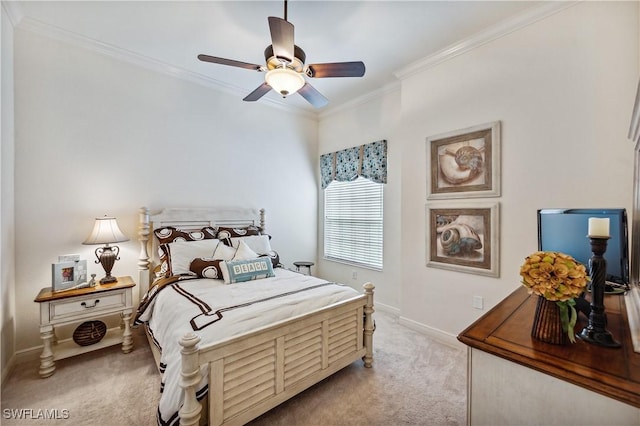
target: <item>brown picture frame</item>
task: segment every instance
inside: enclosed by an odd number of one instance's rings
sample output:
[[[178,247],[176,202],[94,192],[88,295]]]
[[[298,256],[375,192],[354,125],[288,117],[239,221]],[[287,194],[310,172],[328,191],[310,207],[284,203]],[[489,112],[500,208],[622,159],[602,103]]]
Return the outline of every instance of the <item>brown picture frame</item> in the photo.
[[[439,207],[428,203],[426,207],[426,266],[461,272],[495,277],[499,277],[499,203],[463,203],[462,204],[450,205]]]
[[[496,121],[426,138],[426,145],[427,157],[427,200],[464,198],[497,197],[501,195],[501,166],[500,162],[501,138],[501,121]]]

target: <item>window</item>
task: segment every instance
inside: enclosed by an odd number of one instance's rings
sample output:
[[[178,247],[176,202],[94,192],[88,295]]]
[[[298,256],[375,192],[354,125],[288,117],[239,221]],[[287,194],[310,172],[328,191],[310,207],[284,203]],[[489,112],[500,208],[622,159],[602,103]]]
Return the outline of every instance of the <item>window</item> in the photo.
[[[359,177],[355,180],[348,182],[332,181],[324,191],[325,195],[324,204],[324,257],[328,259],[381,270],[383,266],[383,184],[373,182],[365,178]]]

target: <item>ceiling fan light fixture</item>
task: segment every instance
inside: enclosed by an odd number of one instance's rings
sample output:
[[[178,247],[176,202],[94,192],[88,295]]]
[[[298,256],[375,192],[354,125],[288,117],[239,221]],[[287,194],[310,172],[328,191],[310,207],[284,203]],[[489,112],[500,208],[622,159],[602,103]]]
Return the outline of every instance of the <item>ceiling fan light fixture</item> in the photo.
[[[287,20],[287,0],[284,0],[285,8],[284,19],[272,16],[268,17],[268,21],[271,38],[271,43],[264,49],[265,66],[261,65],[202,54],[197,57],[202,61],[261,72],[266,72],[265,81],[245,97],[242,101],[253,102],[259,100],[273,89],[284,97],[297,93],[316,108],[321,108],[327,105],[328,100],[310,84],[306,80],[306,78],[346,77],[363,77],[365,72],[365,64],[361,61],[305,64],[306,54],[294,41],[294,25]]]
[[[284,68],[279,68],[273,69],[267,72],[265,78],[266,83],[277,92],[281,94],[284,97],[295,93],[305,85],[305,78],[299,73],[286,67]]]

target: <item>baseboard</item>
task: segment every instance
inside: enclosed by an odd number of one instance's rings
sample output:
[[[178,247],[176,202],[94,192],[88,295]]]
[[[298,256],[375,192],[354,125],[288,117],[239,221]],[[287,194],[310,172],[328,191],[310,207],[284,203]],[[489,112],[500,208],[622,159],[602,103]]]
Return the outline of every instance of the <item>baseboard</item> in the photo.
[[[15,361],[16,357],[14,353],[11,357],[2,371],[0,379],[0,389],[3,384],[4,384],[6,379],[9,375],[13,369],[14,366],[16,362]]]
[[[38,360],[43,350],[43,345],[25,349],[18,351],[14,354],[15,361],[14,364],[20,364],[24,362],[30,362],[36,360]]]
[[[405,317],[401,316],[401,312],[400,309],[392,306],[377,302],[374,302],[374,308],[378,311],[392,315],[398,319],[399,324],[420,333],[430,337],[442,344],[459,349],[465,346],[457,340],[457,336],[423,324]]]
[[[20,364],[38,361],[39,357],[43,350],[43,345],[17,351],[13,356],[12,356],[6,366],[2,372],[2,384],[4,384],[6,378],[10,375],[14,368]]]
[[[400,309],[394,307],[389,305],[384,304],[377,302],[374,301],[374,309],[378,310],[378,311],[387,313],[392,315],[397,318],[401,317],[400,316]]]
[[[43,346],[39,346],[19,351],[13,354],[2,372],[2,385],[14,369],[21,364],[36,361],[38,361],[43,349]]]
[[[399,323],[404,326],[420,333],[428,336],[441,343],[454,348],[459,349],[465,346],[457,340],[457,336],[423,324],[405,317],[399,316]]]

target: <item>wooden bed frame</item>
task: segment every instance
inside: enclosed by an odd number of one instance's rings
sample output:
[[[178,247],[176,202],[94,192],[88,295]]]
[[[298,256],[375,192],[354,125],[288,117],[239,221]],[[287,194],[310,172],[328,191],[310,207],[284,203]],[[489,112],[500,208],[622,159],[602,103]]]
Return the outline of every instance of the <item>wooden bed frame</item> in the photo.
[[[363,294],[309,313],[270,325],[212,345],[199,346],[200,337],[192,332],[187,333],[179,342],[182,347],[181,385],[185,394],[184,401],[179,413],[181,425],[197,425],[202,422],[201,415],[208,411],[208,424],[212,426],[244,424],[359,359],[363,359],[365,367],[371,367],[373,360],[373,284],[365,283]],[[152,276],[151,271],[157,260],[157,244],[151,230],[163,226],[172,226],[183,229],[200,229],[204,226],[236,226],[257,225],[265,229],[264,210],[232,208],[218,209],[167,209],[152,214],[144,206],[140,209],[139,236],[141,250],[138,263],[140,275],[139,280],[141,297],[147,292]],[[200,366],[209,363],[208,403],[203,408],[196,397],[196,388],[200,380]],[[156,345],[149,342],[158,365],[159,355]]]

